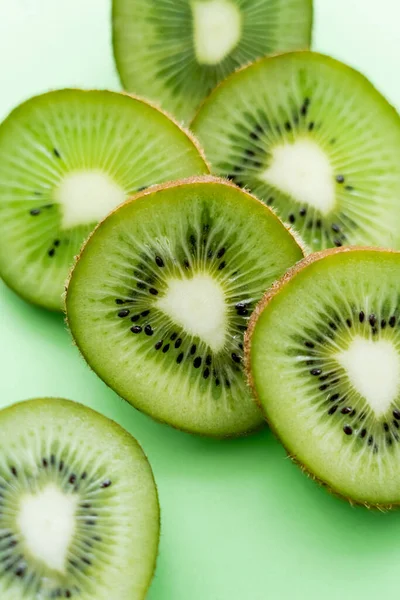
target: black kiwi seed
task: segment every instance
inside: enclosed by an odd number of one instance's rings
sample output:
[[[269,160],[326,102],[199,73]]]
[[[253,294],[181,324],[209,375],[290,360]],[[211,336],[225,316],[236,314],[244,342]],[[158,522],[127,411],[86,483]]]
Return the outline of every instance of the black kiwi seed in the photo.
[[[152,288],[149,289],[149,293],[153,295],[158,295],[158,290],[152,287]]]
[[[129,315],[130,313],[131,312],[127,309],[124,309],[118,312],[118,317],[123,318]]]
[[[305,341],[304,344],[306,347],[311,348],[311,349],[315,347],[315,344],[313,342],[309,341]]]
[[[206,361],[206,365],[210,366],[212,361],[212,359],[211,355],[207,355],[206,359],[205,363]]]
[[[203,373],[203,378],[206,379],[209,377],[210,371],[208,367],[206,367]]]
[[[41,210],[39,209],[34,209],[30,210],[30,215],[35,216],[37,216],[41,214]]]
[[[383,427],[386,432],[390,431],[389,430],[389,428],[388,423],[384,422],[386,423],[383,423]]]
[[[217,254],[217,258],[223,258],[221,257],[225,254],[226,250],[224,247],[220,249]]]
[[[55,247],[59,247],[60,243],[60,240],[59,239],[55,239],[53,243]]]
[[[110,487],[112,484],[111,480],[109,479],[107,479],[99,486],[103,489]]]
[[[157,342],[154,347],[157,351],[158,350],[162,347],[163,343],[163,340],[161,340]]]
[[[154,332],[151,326],[149,324],[144,327],[144,331],[147,336],[152,336]]]
[[[335,405],[331,407],[328,412],[328,415],[332,415],[337,411],[338,407],[339,406]]]
[[[329,399],[329,401],[333,401],[332,402],[337,400],[339,397],[339,393],[336,393],[332,395]]]
[[[393,424],[395,427],[395,428],[399,429],[399,423],[395,420],[393,420]]]
[[[370,447],[373,443],[373,437],[374,436],[370,435],[367,442]]]
[[[48,464],[48,462],[46,458],[43,458],[42,460],[42,464],[44,468],[47,468]]]
[[[340,226],[338,224],[334,223],[331,226],[331,228],[334,232],[339,233],[341,230]]]
[[[10,470],[12,474],[14,477],[18,477],[18,473],[16,468],[13,466],[9,468],[11,469]]]
[[[155,261],[157,265],[157,266],[162,267],[164,267],[164,263],[163,259],[159,256],[157,256],[155,257]]]
[[[146,310],[140,313],[141,315],[141,316],[145,317],[149,315],[150,314],[150,310]]]
[[[223,263],[222,261],[218,267],[218,270],[221,270],[225,268],[226,264],[226,263],[224,260]]]
[[[178,334],[175,332],[173,332],[170,336],[170,338],[173,342],[176,339]]]
[[[142,289],[146,289],[146,284],[143,282],[141,281],[137,283],[137,288]]]
[[[177,358],[176,361],[179,365],[182,362],[184,355],[183,353],[180,353]]]
[[[341,240],[337,238],[336,237],[333,241],[334,245],[337,247],[341,247],[343,245]]]
[[[315,124],[313,121],[309,123],[308,130],[311,131],[315,128]]]
[[[350,185],[346,185],[345,188],[346,191],[353,191],[354,189],[354,187]]]
[[[349,425],[345,425],[343,428],[344,433],[347,435],[351,435],[353,433],[353,429]]]
[[[400,420],[400,411],[396,409],[394,410],[393,411],[393,415],[395,419]]]
[[[170,345],[168,344],[166,344],[163,349],[162,351],[163,353],[167,353],[170,347]]]
[[[371,326],[372,327],[374,327],[376,324],[376,318],[374,314],[371,314],[368,319]]]
[[[387,324],[385,319],[382,319],[381,322],[381,329],[385,329],[386,325]]]
[[[61,158],[61,155],[57,148],[53,148],[53,152],[54,154],[57,158]]]
[[[364,322],[365,317],[365,313],[362,311],[360,311],[359,316],[359,322],[362,323]]]
[[[136,322],[140,319],[140,315],[138,313],[137,315],[133,315],[130,320],[132,321],[130,322]]]
[[[142,332],[142,327],[137,325],[132,327],[131,326],[130,331],[133,333],[138,334]]]
[[[197,347],[196,344],[193,344],[191,347],[190,351],[191,355],[194,355],[196,351]]]
[[[288,218],[290,223],[293,223],[291,224],[295,223],[295,216],[294,214],[290,214]]]
[[[124,304],[124,300],[117,298],[116,300],[115,298],[115,303],[118,305]]]
[[[350,407],[344,407],[343,409],[342,407],[341,413],[344,414],[350,414],[352,412],[352,408]]]
[[[349,328],[351,328],[352,324],[351,320],[348,318],[347,320],[346,318],[346,323]]]
[[[182,339],[180,338],[178,338],[175,343],[175,345],[174,345],[177,350],[181,345],[182,343]]]
[[[273,204],[274,199],[273,197],[269,197],[267,200],[267,205],[270,206]]]
[[[299,215],[302,217],[304,217],[307,213],[307,209],[305,208],[301,208],[299,211]]]
[[[345,178],[342,174],[336,176],[336,181],[341,184],[343,184],[345,180]]]
[[[396,322],[396,318],[397,317],[393,316],[389,319],[389,326],[393,328],[395,326]]]
[[[48,251],[48,255],[51,257],[53,257],[55,253],[55,249],[53,248],[52,248]]]
[[[240,363],[241,362],[241,358],[236,353],[232,353],[231,356],[232,360],[236,363]]]
[[[201,366],[202,358],[198,356],[198,357],[195,358],[193,362],[193,365],[195,368],[199,368]]]
[[[322,371],[321,369],[315,368],[310,370],[310,374],[314,376],[318,376],[321,375]]]
[[[367,431],[364,427],[364,429],[362,429],[360,433],[360,437],[363,438],[366,436]]]
[[[76,476],[75,474],[71,474],[71,475],[68,480],[70,484],[74,484],[76,481]]]
[[[329,388],[329,384],[324,384],[320,386],[319,385],[319,390],[324,391]]]

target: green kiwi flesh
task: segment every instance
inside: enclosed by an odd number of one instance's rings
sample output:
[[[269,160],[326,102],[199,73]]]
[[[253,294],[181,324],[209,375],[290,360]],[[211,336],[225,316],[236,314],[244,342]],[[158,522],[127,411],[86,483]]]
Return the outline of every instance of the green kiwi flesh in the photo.
[[[157,493],[150,465],[137,442],[120,426],[88,408],[70,401],[56,398],[46,398],[26,401],[0,411],[0,596],[2,600],[28,600],[62,598],[88,600],[144,600],[153,575],[158,550],[159,528],[159,510]]]
[[[137,408],[155,418],[185,431],[219,437],[243,434],[261,425],[264,420],[246,385],[242,367],[243,337],[250,314],[265,290],[292,265],[302,258],[302,251],[290,233],[273,213],[258,200],[228,182],[211,178],[197,178],[162,186],[146,192],[121,206],[101,223],[85,245],[74,269],[67,289],[66,304],[69,325],[76,342],[87,362],[108,385]]]
[[[263,59],[235,73],[218,87],[204,103],[192,124],[192,129],[199,138],[216,174],[225,176],[250,190],[274,209],[283,220],[291,224],[313,251],[348,245],[367,245],[400,248],[400,171],[398,167],[400,151],[400,117],[367,79],[349,67],[326,56],[306,51]]]
[[[74,258],[88,234],[105,215],[137,190],[161,182],[208,172],[208,168],[194,141],[176,124],[157,109],[140,100],[126,95],[105,91],[60,90],[35,97],[16,108],[0,126],[0,275],[9,286],[27,300],[52,310],[61,310],[64,285]]]
[[[346,248],[329,250],[310,256],[288,273],[262,301],[255,310],[246,341],[246,361],[250,384],[273,429],[282,441],[288,452],[305,470],[332,490],[353,502],[373,506],[387,507],[400,504],[400,301],[398,282],[400,278],[400,253],[368,248]]]
[[[122,82],[127,90],[152,99],[184,121],[189,121],[203,100],[216,85],[241,65],[246,64],[258,57],[279,52],[309,48],[312,24],[312,0],[134,0],[113,0],[113,37],[115,58]]]

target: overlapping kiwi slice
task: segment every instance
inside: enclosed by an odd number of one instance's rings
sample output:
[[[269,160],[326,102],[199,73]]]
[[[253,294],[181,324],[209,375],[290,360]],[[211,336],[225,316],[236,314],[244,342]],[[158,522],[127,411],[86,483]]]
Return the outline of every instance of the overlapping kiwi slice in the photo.
[[[264,55],[309,47],[312,24],[312,0],[113,0],[113,31],[114,51],[118,69],[124,86],[128,90],[153,99],[181,119],[190,120],[204,98],[217,84],[238,67]]]
[[[260,60],[232,75],[216,89],[206,101],[191,126],[202,143],[215,172],[249,188],[297,230],[310,248],[316,250],[345,245],[373,245],[387,247],[400,247],[400,173],[399,166],[400,146],[400,119],[397,113],[363,76],[346,66],[328,57],[310,52],[296,52]]]
[[[156,488],[150,466],[137,442],[118,425],[86,407],[66,400],[45,398],[23,402],[0,412],[0,594],[1,600],[23,600],[67,598],[79,600],[143,600],[151,581],[157,555],[159,532],[159,510]]]
[[[267,287],[302,257],[302,251],[288,230],[266,206],[232,184],[209,177],[168,184],[146,192],[121,206],[101,223],[85,245],[72,274],[67,291],[66,303],[69,325],[76,342],[87,362],[103,380],[137,408],[157,419],[186,431],[219,437],[243,434],[261,425],[262,416],[251,397],[242,371],[243,337],[251,312]]]
[[[355,502],[368,505],[389,506],[400,503],[400,473],[398,468],[400,453],[400,253],[374,249],[345,248],[329,250],[309,257],[292,270],[264,298],[255,311],[246,342],[246,358],[250,383],[271,425],[286,447],[289,453],[302,467],[337,493]]]
[[[33,98],[15,109],[0,127],[0,274],[8,285],[26,299],[50,309],[60,310],[62,292],[73,258],[78,252],[83,241],[99,220],[134,192],[153,184],[191,175],[207,173],[208,169],[199,149],[188,134],[161,112],[144,102],[126,95],[104,91],[61,90]]]

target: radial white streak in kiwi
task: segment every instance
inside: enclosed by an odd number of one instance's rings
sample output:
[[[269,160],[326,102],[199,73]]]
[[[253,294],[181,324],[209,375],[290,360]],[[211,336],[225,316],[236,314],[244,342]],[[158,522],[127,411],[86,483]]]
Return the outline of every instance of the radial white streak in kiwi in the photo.
[[[307,138],[302,138],[292,142],[286,141],[275,146],[272,150],[272,156],[270,166],[258,176],[265,182],[275,187],[301,204],[311,206],[326,216],[336,205],[334,171],[328,156],[316,142]]]
[[[113,209],[125,200],[126,195],[123,189],[107,174],[99,170],[84,170],[72,172],[64,177],[55,193],[55,198],[62,206],[63,211],[62,224],[62,228],[67,229],[72,228],[79,225],[95,223],[101,220]]]
[[[336,359],[345,370],[351,383],[360,395],[364,397],[377,417],[386,413],[392,403],[398,396],[400,380],[400,357],[396,348],[391,341],[383,339],[374,341],[357,335],[346,350],[336,355]]]
[[[242,16],[237,5],[228,0],[198,0],[192,3],[192,10],[194,25],[194,41],[196,57],[200,64],[211,65],[215,65],[219,63],[236,47],[240,40],[242,29]]]
[[[227,328],[226,301],[224,291],[218,282],[208,273],[194,275],[191,279],[181,279],[175,278],[168,281],[168,288],[166,294],[158,299],[157,306],[176,323],[184,328],[187,333],[198,337],[207,344],[212,350],[217,351],[223,347]]]
[[[51,569],[64,573],[68,550],[75,531],[75,515],[78,496],[61,492],[55,485],[51,484],[36,494],[25,495],[20,499],[19,513],[17,522],[26,546],[31,555]]]

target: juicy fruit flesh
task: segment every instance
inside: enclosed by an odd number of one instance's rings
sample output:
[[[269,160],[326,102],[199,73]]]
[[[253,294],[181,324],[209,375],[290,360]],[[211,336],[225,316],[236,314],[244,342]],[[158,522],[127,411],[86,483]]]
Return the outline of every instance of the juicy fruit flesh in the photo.
[[[214,173],[225,176],[241,186],[245,186],[274,208],[282,219],[292,225],[312,250],[347,245],[369,245],[387,247],[400,247],[399,218],[400,177],[396,158],[400,152],[400,118],[383,97],[358,73],[330,58],[311,52],[297,52],[260,60],[232,75],[212,93],[202,106],[192,124],[192,129],[201,141]]]
[[[242,15],[237,5],[229,0],[198,0],[192,3],[194,26],[194,41],[196,56],[199,64],[210,65],[215,65],[222,61],[236,46],[240,40],[242,27]]]
[[[189,122],[204,99],[217,84],[240,66],[248,63],[258,57],[273,53],[309,47],[312,22],[312,0],[203,0],[159,0],[152,2],[145,0],[113,0],[113,33],[114,51],[118,69],[125,89],[154,100],[181,120]]]
[[[126,600],[143,600],[153,572],[158,542],[158,505],[156,491],[150,468],[140,448],[132,438],[115,424],[81,405],[58,399],[45,399],[24,402],[0,412],[1,437],[0,492],[0,595],[3,600],[20,600],[39,597],[44,600],[57,597],[108,600],[113,596]]]
[[[400,479],[397,466],[400,459],[400,400],[399,385],[400,339],[398,281],[400,270],[400,254],[381,251],[355,249],[330,255],[313,262],[294,275],[269,302],[259,316],[252,333],[248,359],[255,391],[272,425],[290,453],[312,473],[343,495],[359,502],[374,504],[400,503]]]
[[[44,564],[48,568],[66,574],[68,550],[75,532],[75,515],[78,501],[76,496],[62,492],[52,483],[36,494],[27,494],[21,497],[17,521],[22,539],[22,544],[26,546],[29,553]]]
[[[364,337],[356,336],[352,340],[348,348],[337,355],[337,360],[344,368],[350,382],[358,394],[364,398],[376,417],[380,417],[386,414],[392,404],[399,396],[400,370],[400,358],[399,351],[391,341],[383,339],[375,341]]]
[[[300,258],[301,252],[294,240],[272,213],[254,199],[228,184],[211,180],[173,184],[126,204],[105,220],[86,246],[72,276],[67,295],[67,311],[71,330],[83,354],[93,369],[123,397],[141,410],[185,430],[218,436],[243,433],[259,425],[262,417],[251,399],[242,374],[243,335],[252,310],[266,288],[290,265]]]
[[[207,272],[183,279],[179,278],[169,280],[165,295],[158,300],[156,304],[165,314],[169,316],[178,327],[184,329],[189,335],[198,336],[201,341],[209,345],[213,351],[217,351],[223,347],[225,342],[227,309],[223,288]]]
[[[334,178],[334,173],[329,158],[313,140],[305,138],[293,142],[280,144],[271,149],[271,161],[267,169],[260,173],[260,179],[289,196],[302,207],[316,209],[323,215],[329,214],[334,209],[336,204]]]
[[[144,102],[122,94],[100,91],[61,90],[33,98],[15,109],[0,126],[0,274],[9,286],[26,299],[54,310],[60,310],[65,282],[74,259],[82,244],[98,221],[130,195],[148,186],[164,181],[209,172],[205,162],[192,139],[166,116]]]
[[[62,207],[61,228],[65,230],[74,227],[98,222],[103,218],[113,209],[124,201],[126,197],[126,192],[105,173],[100,170],[83,171],[68,173],[63,179],[55,193],[55,197]]]

